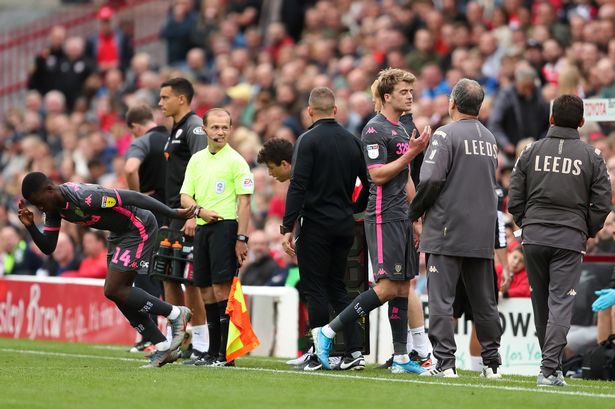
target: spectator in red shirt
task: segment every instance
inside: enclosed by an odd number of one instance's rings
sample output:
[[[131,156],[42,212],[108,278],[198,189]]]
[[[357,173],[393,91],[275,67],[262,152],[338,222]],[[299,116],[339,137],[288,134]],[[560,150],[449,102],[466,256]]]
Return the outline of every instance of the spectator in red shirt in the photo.
[[[99,32],[88,39],[86,52],[86,56],[97,62],[98,69],[101,71],[106,71],[110,69],[118,68],[124,71],[129,67],[134,51],[131,38],[119,29],[114,29],[112,20],[114,13],[110,7],[104,6],[98,11],[97,16],[99,23]]]
[[[498,278],[498,285],[501,297],[506,298],[530,298],[530,289],[524,261],[524,255],[521,246],[516,246],[508,255],[508,260],[510,273],[512,277],[509,286],[500,286],[501,282],[502,269],[500,265],[496,267]]]
[[[82,246],[85,257],[81,262],[79,269],[75,271],[69,271],[62,274],[62,277],[100,278],[105,278],[107,270],[107,256],[106,237],[103,231],[96,231],[90,230],[85,233],[82,240]]]

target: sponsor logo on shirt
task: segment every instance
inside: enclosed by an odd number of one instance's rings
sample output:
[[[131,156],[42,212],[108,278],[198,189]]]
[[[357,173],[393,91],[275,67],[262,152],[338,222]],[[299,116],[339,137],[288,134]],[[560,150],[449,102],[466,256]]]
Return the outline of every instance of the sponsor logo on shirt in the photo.
[[[245,177],[242,182],[242,187],[245,189],[253,188],[254,184],[253,179],[250,177]]]
[[[217,181],[215,184],[215,192],[218,194],[220,194],[224,192],[225,188],[225,182],[223,181]]]
[[[366,146],[368,156],[370,159],[374,159],[378,158],[379,154],[379,148],[378,144],[371,144]]]
[[[110,208],[115,206],[117,202],[115,198],[107,196],[104,196],[102,197],[101,208]]]
[[[197,127],[193,129],[193,134],[198,135],[205,135],[205,133],[202,127]]]

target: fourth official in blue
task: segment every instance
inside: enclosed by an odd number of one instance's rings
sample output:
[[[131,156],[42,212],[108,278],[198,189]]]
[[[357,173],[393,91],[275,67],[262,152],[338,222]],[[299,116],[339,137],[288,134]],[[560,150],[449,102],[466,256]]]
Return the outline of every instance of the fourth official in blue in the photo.
[[[599,150],[581,141],[577,128],[584,124],[584,111],[583,102],[578,96],[562,95],[554,100],[549,129],[546,138],[527,146],[517,161],[511,177],[508,207],[516,224],[522,228],[522,243],[530,286],[535,325],[542,354],[541,368],[536,382],[540,386],[565,386],[561,366],[561,356],[569,329],[577,286],[580,278],[582,258],[585,251],[587,238],[592,237],[601,229],[610,210],[611,200],[611,188],[605,163]]]

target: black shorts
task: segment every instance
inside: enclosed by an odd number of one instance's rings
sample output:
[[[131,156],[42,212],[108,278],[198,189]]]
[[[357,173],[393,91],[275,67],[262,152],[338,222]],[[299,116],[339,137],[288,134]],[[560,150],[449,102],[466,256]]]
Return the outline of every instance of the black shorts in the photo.
[[[108,249],[107,260],[108,268],[117,271],[136,271],[140,274],[147,274],[157,236],[158,228],[157,222],[154,216],[150,211],[139,209],[131,220],[132,224],[128,232],[121,234],[112,233],[108,239]]]
[[[375,281],[385,278],[395,281],[404,281],[412,279],[418,272],[418,255],[413,245],[412,226],[409,221],[402,220],[379,224],[367,221],[364,223],[366,239],[371,261]]]
[[[218,222],[197,227],[194,240],[193,261],[194,270],[193,277],[194,286],[202,288],[208,287],[212,285],[231,281],[235,275],[238,265],[235,249],[237,239],[238,223],[234,220],[224,220]]]

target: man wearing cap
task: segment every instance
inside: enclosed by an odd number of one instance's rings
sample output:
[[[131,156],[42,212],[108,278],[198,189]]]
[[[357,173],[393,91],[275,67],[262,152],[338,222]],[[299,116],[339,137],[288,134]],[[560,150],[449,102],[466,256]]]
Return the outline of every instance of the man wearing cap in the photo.
[[[111,69],[118,68],[124,72],[129,65],[134,53],[132,39],[119,29],[114,30],[113,25],[113,17],[114,13],[112,7],[104,6],[97,12],[97,18],[99,21],[99,29],[98,33],[89,38],[87,42],[86,53],[87,57],[97,62],[98,69],[103,72]]]

